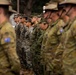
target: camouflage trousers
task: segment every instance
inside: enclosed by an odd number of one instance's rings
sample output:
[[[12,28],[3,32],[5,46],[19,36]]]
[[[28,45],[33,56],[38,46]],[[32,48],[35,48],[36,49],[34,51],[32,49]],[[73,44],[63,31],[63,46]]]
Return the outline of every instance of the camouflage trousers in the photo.
[[[44,65],[44,75],[48,75],[46,74],[51,75],[63,75],[62,70],[61,57],[60,56],[62,55],[57,55],[59,56],[55,55],[56,50],[57,46],[56,48],[49,50],[51,49],[47,49],[46,51],[46,49],[42,51],[41,56],[42,54],[42,61]]]
[[[36,75],[43,75],[43,64],[41,64],[41,53],[40,55],[41,51],[41,48],[40,50],[41,46],[41,45],[36,44],[38,43],[33,43],[33,45],[31,47],[32,57],[32,61],[33,69]]]
[[[66,49],[63,54],[63,60],[62,64],[63,66],[62,67],[64,75],[76,75],[76,49]]]

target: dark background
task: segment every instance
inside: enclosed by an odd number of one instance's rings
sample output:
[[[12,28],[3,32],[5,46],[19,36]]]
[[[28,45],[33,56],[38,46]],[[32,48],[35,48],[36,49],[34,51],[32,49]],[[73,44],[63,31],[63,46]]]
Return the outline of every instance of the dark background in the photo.
[[[39,14],[43,12],[43,6],[51,0],[19,0],[20,2],[19,3],[20,9],[20,13],[24,14],[28,16],[32,14],[36,14],[35,13]],[[10,0],[12,1],[13,9],[16,10],[17,10],[17,0]]]

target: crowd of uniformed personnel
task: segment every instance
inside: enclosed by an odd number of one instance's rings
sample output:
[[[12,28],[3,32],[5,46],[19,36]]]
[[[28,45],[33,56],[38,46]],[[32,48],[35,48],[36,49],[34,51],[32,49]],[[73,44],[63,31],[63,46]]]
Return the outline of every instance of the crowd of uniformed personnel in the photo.
[[[12,26],[9,22],[9,17],[8,17],[10,13],[15,12],[13,9],[9,9],[10,4],[8,0],[0,0],[0,75],[76,75],[76,0],[63,0],[51,1],[44,6],[43,9],[43,14],[33,16],[29,17],[25,16],[26,15],[16,14],[14,15],[13,20],[14,20],[16,24],[14,28]]]

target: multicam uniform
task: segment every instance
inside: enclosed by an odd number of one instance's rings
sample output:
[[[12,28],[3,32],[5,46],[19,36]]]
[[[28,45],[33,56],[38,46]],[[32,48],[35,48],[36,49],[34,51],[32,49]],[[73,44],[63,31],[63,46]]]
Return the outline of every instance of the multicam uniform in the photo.
[[[74,20],[70,22],[70,27],[69,28],[65,33],[64,42],[64,46],[63,59],[63,64],[62,62],[63,68],[62,67],[64,74],[65,75],[75,75],[76,73],[76,62],[75,64],[76,60],[76,45],[75,47],[76,43],[75,41],[76,39],[76,18],[74,19],[72,19]]]
[[[0,75],[15,75],[19,74],[20,68],[20,63],[18,57],[16,53],[16,38],[14,30],[12,27],[12,25],[7,21],[3,22],[0,26]]]
[[[45,72],[46,70],[45,74],[46,73],[45,75],[47,75],[47,71],[51,72],[52,71],[53,73],[54,69],[54,65],[55,66],[53,62],[52,62],[54,58],[55,54],[55,52],[60,42],[59,38],[60,36],[59,32],[58,34],[59,31],[58,31],[64,23],[61,19],[59,19],[54,23],[53,22],[52,27],[49,32],[47,36],[47,40],[45,46],[43,43],[42,48],[42,56],[44,60],[45,64],[45,70],[46,68]],[[55,74],[55,73],[54,72],[54,74]]]
[[[42,70],[40,62],[41,58],[40,60],[41,56],[40,58],[41,48],[41,47],[43,36],[43,35],[45,32],[45,30],[40,29],[39,24],[38,24],[33,31],[32,35],[32,39],[31,39],[33,44],[32,44],[31,48],[32,56],[32,60],[34,72],[37,74],[35,75],[42,75],[43,71],[42,73]]]
[[[54,67],[54,71],[59,74],[63,75],[62,66],[62,57],[64,50],[64,39],[63,38],[65,37],[65,33],[69,28],[69,24],[68,26],[69,20],[68,22],[63,25],[65,26],[62,26],[59,30],[59,34],[62,36],[59,37],[60,41],[60,43],[57,48],[55,54],[55,59],[54,57],[53,62],[55,66]]]

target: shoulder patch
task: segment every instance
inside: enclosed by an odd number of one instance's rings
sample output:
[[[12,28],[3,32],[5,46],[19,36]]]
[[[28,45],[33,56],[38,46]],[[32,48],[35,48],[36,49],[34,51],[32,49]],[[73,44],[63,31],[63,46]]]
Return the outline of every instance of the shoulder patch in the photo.
[[[63,28],[60,28],[60,33],[63,33],[64,32]]]
[[[9,38],[10,37],[6,38],[3,40],[7,43],[8,43],[12,40]]]

